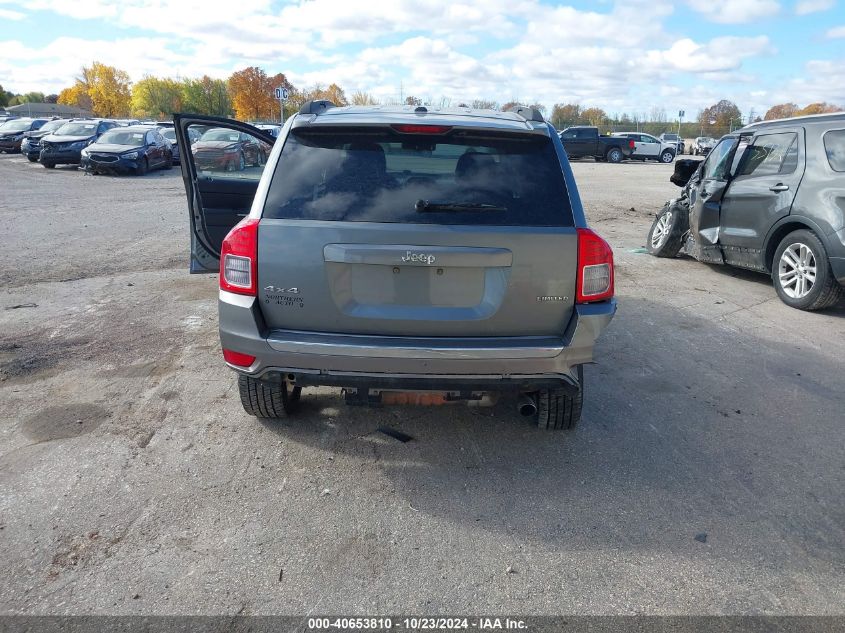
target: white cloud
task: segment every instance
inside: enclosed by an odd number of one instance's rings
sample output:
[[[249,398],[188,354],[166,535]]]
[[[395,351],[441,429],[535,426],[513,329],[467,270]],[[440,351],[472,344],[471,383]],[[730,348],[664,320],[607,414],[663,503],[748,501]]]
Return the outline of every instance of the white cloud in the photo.
[[[668,50],[648,51],[646,58],[650,65],[668,67],[681,71],[696,73],[717,73],[739,69],[743,58],[755,56],[772,51],[768,37],[763,36],[755,37],[718,37],[705,44],[699,44],[688,38],[676,41]]]
[[[747,23],[759,19],[776,15],[780,10],[780,3],[775,0],[687,0],[689,6],[694,10],[700,13],[710,21],[725,24],[736,24]]]
[[[831,39],[838,38],[845,38],[845,25],[841,26],[835,27],[827,31],[826,37]]]
[[[835,6],[835,0],[799,0],[795,7],[795,13],[798,15],[804,15],[816,12],[829,10]]]
[[[0,8],[0,19],[4,20],[17,21],[24,19],[27,15],[18,11],[17,11]]]

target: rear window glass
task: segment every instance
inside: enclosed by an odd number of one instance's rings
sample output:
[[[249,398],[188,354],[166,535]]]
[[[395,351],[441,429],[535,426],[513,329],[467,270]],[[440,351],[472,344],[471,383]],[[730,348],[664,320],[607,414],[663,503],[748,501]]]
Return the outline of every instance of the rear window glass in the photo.
[[[826,133],[823,138],[827,157],[830,165],[833,170],[840,172],[845,172],[845,130],[834,130]]]
[[[295,131],[287,138],[270,186],[263,217],[270,218],[428,224],[573,226],[572,214],[560,164],[549,137],[471,136],[461,132],[441,136],[401,134],[388,130],[351,131],[347,129],[331,132]]]

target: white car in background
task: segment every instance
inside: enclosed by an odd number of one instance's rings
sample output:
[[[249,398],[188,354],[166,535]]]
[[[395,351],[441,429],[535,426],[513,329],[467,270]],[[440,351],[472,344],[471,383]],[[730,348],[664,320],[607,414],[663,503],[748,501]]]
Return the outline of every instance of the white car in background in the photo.
[[[677,146],[675,142],[662,141],[656,137],[648,134],[636,132],[614,132],[612,136],[624,137],[634,140],[635,144],[635,150],[629,159],[634,160],[654,160],[666,163],[673,163],[677,152]]]

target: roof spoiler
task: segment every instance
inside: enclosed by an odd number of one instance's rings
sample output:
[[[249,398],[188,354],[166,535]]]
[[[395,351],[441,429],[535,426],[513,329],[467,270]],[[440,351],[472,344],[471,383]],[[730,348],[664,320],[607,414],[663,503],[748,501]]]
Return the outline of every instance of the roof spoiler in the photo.
[[[505,111],[515,113],[523,117],[527,121],[533,121],[542,123],[545,122],[543,115],[538,109],[527,106],[516,105],[509,108]]]
[[[323,113],[328,109],[336,107],[334,103],[328,100],[309,100],[302,105],[299,111],[300,114],[310,114],[317,115]]]

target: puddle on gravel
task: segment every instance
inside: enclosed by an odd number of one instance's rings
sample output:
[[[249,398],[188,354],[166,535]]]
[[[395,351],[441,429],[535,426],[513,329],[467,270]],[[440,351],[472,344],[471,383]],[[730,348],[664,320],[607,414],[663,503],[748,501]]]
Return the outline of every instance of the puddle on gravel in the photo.
[[[102,406],[82,403],[44,409],[28,417],[23,423],[21,428],[24,434],[31,439],[40,442],[77,437],[91,432],[100,426],[109,416],[109,411]]]

